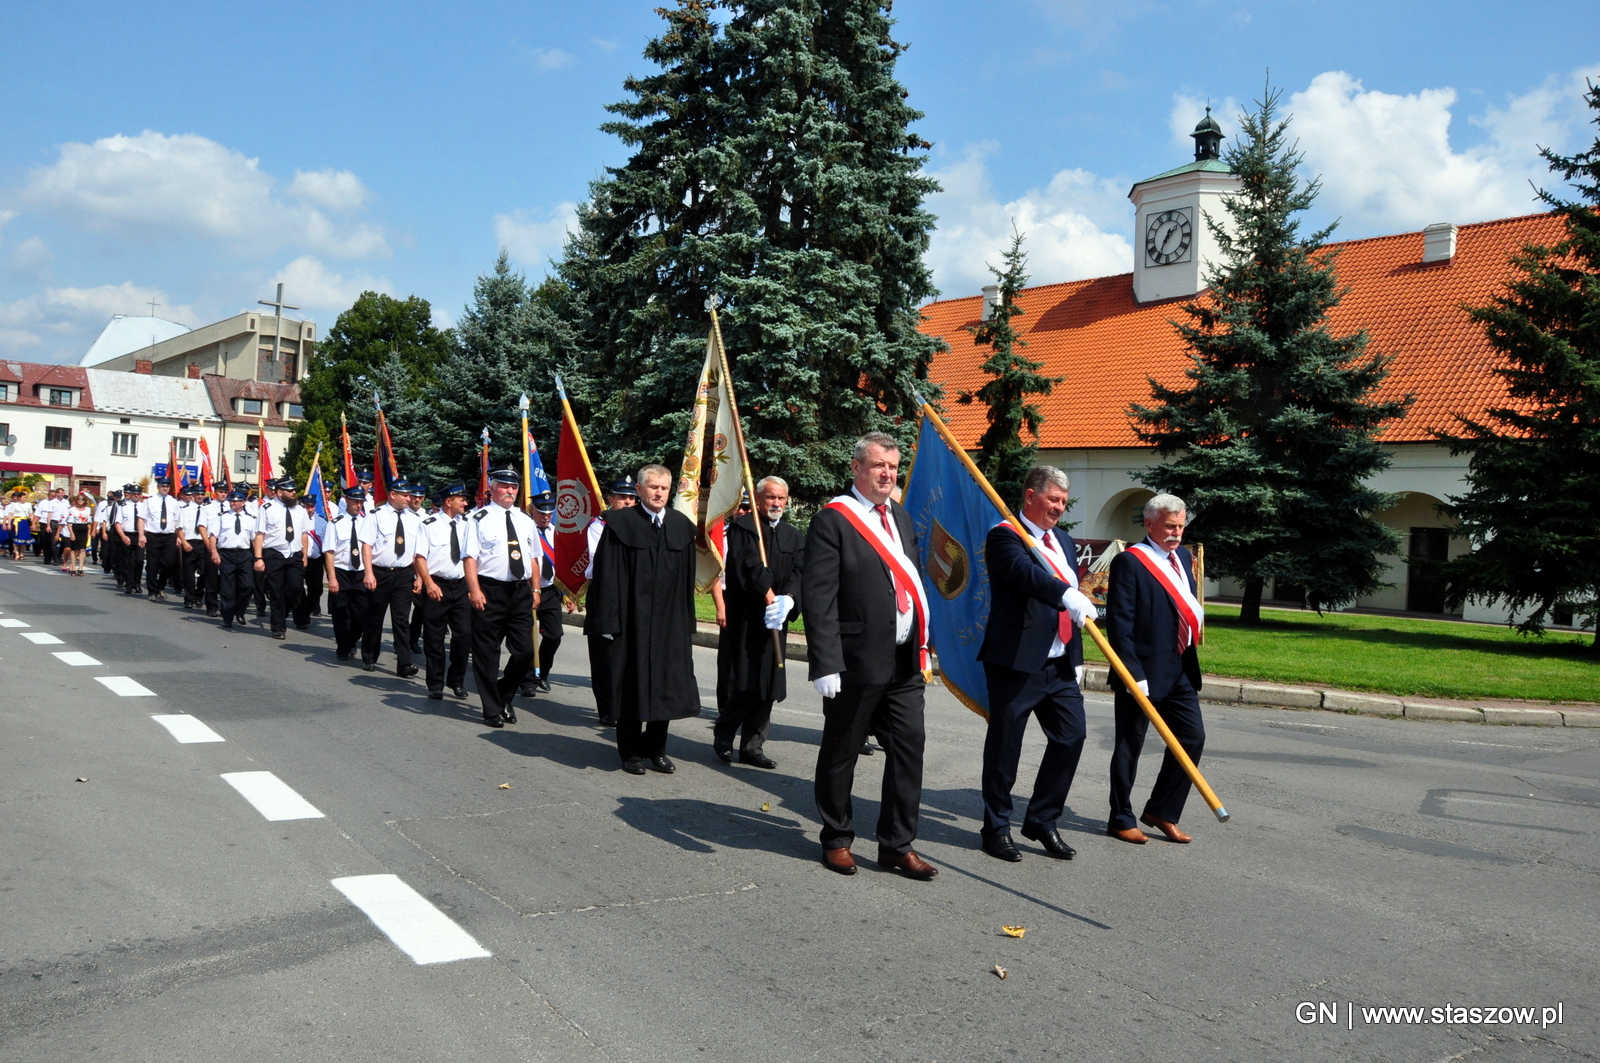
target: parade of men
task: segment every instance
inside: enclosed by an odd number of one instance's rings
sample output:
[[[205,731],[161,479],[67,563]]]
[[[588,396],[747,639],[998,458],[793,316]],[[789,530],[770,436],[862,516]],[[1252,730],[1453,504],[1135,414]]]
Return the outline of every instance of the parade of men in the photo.
[[[589,600],[588,635],[611,642],[607,651],[614,681],[612,695],[616,716],[617,748],[624,772],[642,776],[648,768],[668,775],[678,770],[666,750],[670,721],[699,716],[701,708],[691,649],[695,623],[695,525],[668,505],[674,482],[671,471],[657,463],[641,467],[636,478],[639,505],[610,512],[595,557]]]
[[[782,519],[789,502],[788,483],[776,476],[767,476],[756,485],[756,510],[727,524],[724,598],[727,622],[720,630],[718,646],[718,683],[719,713],[714,730],[714,751],[725,764],[733,761],[735,737],[739,738],[739,762],[772,770],[778,765],[765,751],[774,703],[785,700],[787,668],[780,668],[774,645],[787,643],[788,625],[798,616],[805,537]]]
[[[517,722],[513,702],[522,681],[534,664],[533,628],[538,599],[539,567],[534,556],[536,533],[533,520],[516,507],[522,480],[516,471],[506,467],[490,474],[490,503],[473,512],[467,524],[467,539],[463,552],[463,571],[472,610],[472,647],[473,669],[485,724],[495,729]],[[502,646],[509,653],[503,675],[499,667]]]
[[[396,676],[407,679],[418,671],[412,660],[411,616],[414,593],[418,582],[414,565],[420,521],[410,507],[414,484],[399,478],[388,487],[389,501],[358,525],[365,573],[364,584],[369,594],[368,609],[364,622],[361,649],[362,667],[367,672],[375,671],[380,656],[385,619],[389,621]]]
[[[905,510],[891,498],[899,483],[900,450],[893,436],[873,431],[856,442],[851,463],[853,481],[849,492],[834,499],[813,518],[806,540],[801,599],[808,639],[809,677],[823,698],[824,724],[816,764],[815,791],[824,867],[841,874],[855,874],[852,788],[858,755],[870,731],[886,753],[877,833],[877,862],[915,880],[932,880],[939,870],[914,851],[920,812],[925,733],[924,696],[928,658],[928,603],[918,571],[915,531]]]
[[[983,822],[980,847],[990,855],[1012,863],[1023,859],[1010,834],[1013,788],[1029,715],[1037,718],[1047,743],[1020,833],[1057,859],[1071,859],[1077,851],[1062,839],[1057,828],[1087,735],[1082,694],[1082,623],[1097,616],[1093,602],[1079,590],[1074,538],[1056,526],[1067,509],[1069,482],[1065,472],[1050,466],[1035,466],[1026,476],[1019,521],[1037,548],[1030,550],[1013,525],[1004,521],[991,530],[984,544],[993,596],[979,659],[983,662],[990,706],[982,765]]]
[[[465,682],[468,659],[472,645],[472,607],[469,600],[464,565],[469,532],[466,522],[467,496],[465,484],[457,484],[442,491],[437,512],[421,520],[418,546],[414,564],[422,586],[423,640],[428,698],[441,700],[447,686],[457,698],[466,698]]]
[[[1184,501],[1172,494],[1156,494],[1143,507],[1145,538],[1112,560],[1106,600],[1107,638],[1143,693],[1148,697],[1192,761],[1199,762],[1206,740],[1199,699],[1202,682],[1197,647],[1204,629],[1204,610],[1197,598],[1190,551],[1181,545],[1188,518]],[[1170,749],[1166,751],[1142,813],[1135,819],[1130,798],[1149,721],[1119,677],[1112,677],[1115,700],[1115,742],[1111,764],[1110,814],[1106,830],[1112,838],[1143,845],[1148,838],[1138,827],[1139,821],[1154,828],[1174,843],[1189,843],[1193,838],[1177,826],[1192,784]]]

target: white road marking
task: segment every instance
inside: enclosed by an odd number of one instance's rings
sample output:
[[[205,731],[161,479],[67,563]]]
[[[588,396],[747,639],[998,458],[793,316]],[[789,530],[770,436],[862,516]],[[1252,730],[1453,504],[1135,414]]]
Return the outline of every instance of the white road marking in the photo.
[[[76,667],[83,666],[100,666],[101,662],[85,653],[77,651],[56,651],[52,655],[67,665]]]
[[[120,696],[129,697],[152,697],[156,696],[155,692],[150,690],[130,677],[124,676],[97,676],[95,680]]]
[[[10,618],[0,619],[0,628],[26,628],[32,626],[22,620]]]
[[[168,714],[164,715],[153,715],[152,719],[167,729],[178,742],[183,744],[223,742],[225,739],[196,717],[186,714]]]
[[[55,645],[64,644],[62,640],[52,634],[37,632],[23,632],[22,637],[37,645]]]
[[[4,568],[0,568],[0,575],[4,575],[15,574],[15,570]]]
[[[1465,803],[1512,808],[1529,809],[1529,806],[1518,803],[1497,801],[1490,800],[1451,796],[1446,795],[1443,800],[1459,803]]]
[[[323,814],[269,771],[223,773],[221,778],[233,787],[269,821],[279,821],[324,818]]]
[[[434,905],[392,873],[334,879],[331,884],[367,915],[393,943],[420,965],[486,957],[492,955]]]

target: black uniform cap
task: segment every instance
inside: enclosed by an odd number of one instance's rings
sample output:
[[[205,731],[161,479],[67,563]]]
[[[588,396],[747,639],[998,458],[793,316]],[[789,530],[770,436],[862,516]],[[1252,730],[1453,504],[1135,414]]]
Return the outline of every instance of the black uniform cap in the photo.
[[[507,467],[492,471],[489,478],[492,483],[520,485],[521,481],[519,473],[513,468]]]
[[[637,497],[637,489],[631,477],[625,477],[615,481],[610,485],[609,494],[613,496],[624,497]]]

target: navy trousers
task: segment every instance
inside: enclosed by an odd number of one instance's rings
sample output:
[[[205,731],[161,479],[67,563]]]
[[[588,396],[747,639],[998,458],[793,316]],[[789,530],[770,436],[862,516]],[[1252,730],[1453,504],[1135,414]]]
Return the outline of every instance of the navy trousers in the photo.
[[[1011,791],[1016,779],[1021,750],[1029,716],[1036,716],[1047,741],[1045,753],[1035,780],[1023,825],[1034,831],[1053,831],[1063,810],[1087,736],[1083,698],[1067,656],[1048,660],[1040,670],[1031,673],[985,664],[990,711],[982,764],[983,836],[994,837],[1009,832],[1013,804]]]
[[[1107,830],[1112,831],[1137,827],[1137,820],[1132,811],[1131,794],[1149,721],[1132,697],[1122,691],[1115,694],[1115,742],[1110,769],[1110,813]],[[1198,695],[1186,677],[1180,676],[1173,688],[1154,706],[1192,760],[1198,765],[1204,746],[1205,736]],[[1170,750],[1166,752],[1143,812],[1151,817],[1175,824],[1179,822],[1191,785],[1189,779]]]

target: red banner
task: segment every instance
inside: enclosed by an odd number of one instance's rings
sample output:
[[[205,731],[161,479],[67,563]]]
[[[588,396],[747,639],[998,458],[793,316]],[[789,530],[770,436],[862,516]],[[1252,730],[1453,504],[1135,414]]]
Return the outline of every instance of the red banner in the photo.
[[[201,457],[200,472],[202,486],[208,499],[213,494],[214,482],[212,468],[212,459],[206,439],[202,435],[199,439],[199,448]]]
[[[555,581],[572,598],[580,598],[587,582],[584,574],[589,562],[587,530],[593,518],[600,515],[603,504],[603,495],[588,458],[581,434],[569,405],[563,399],[563,418],[557,465],[556,504],[554,545],[555,555]]]
[[[343,415],[341,415],[342,458],[341,481],[341,490],[347,490],[358,486],[358,479],[353,459],[347,424]]]

